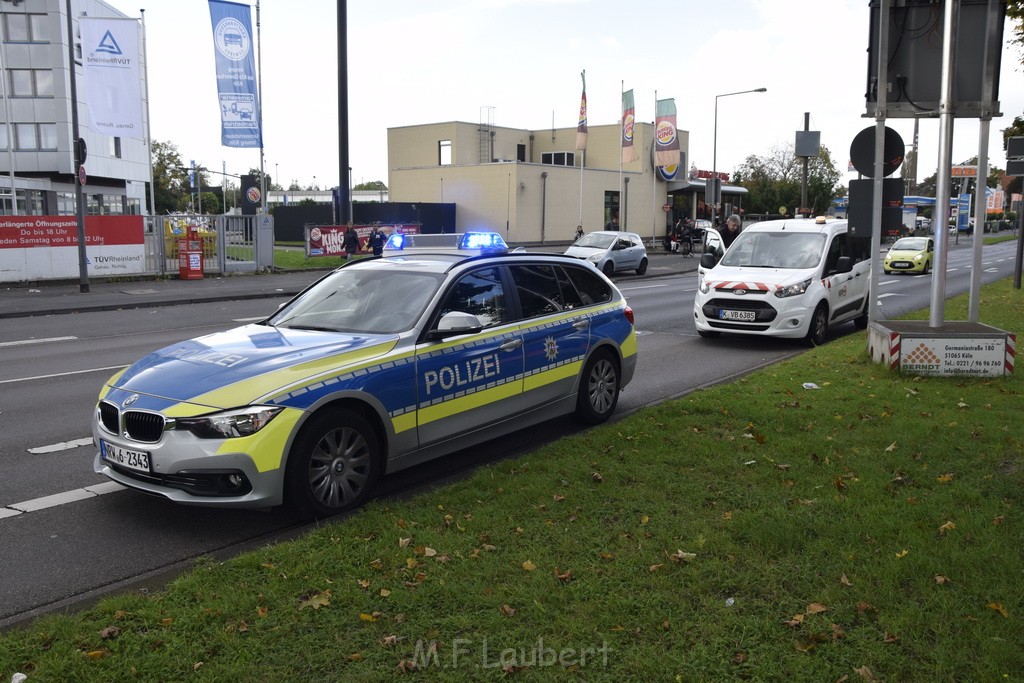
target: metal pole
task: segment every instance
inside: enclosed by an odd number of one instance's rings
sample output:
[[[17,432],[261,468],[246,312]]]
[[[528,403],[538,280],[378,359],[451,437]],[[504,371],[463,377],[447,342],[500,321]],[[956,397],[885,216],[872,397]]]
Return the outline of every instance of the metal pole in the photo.
[[[256,29],[257,37],[258,85],[260,146],[261,206],[260,213],[266,216],[267,212],[267,196],[266,175],[264,169],[264,160],[263,127],[262,113],[263,105],[262,88],[261,33],[260,8],[260,0],[256,1]]]
[[[341,195],[339,203],[339,211],[345,215],[339,217],[340,224],[345,224],[353,219],[351,191],[351,173],[349,149],[348,116],[347,27],[347,0],[337,0],[338,79],[338,128],[339,150],[339,191]]]
[[[717,131],[718,109],[718,99],[723,95],[716,95],[715,99],[714,114],[713,141],[713,161],[711,178],[707,181],[711,183],[712,190],[711,194],[712,200],[711,227],[716,228],[717,207],[718,205],[716,189],[715,185],[717,177]]]
[[[947,262],[948,258],[948,233],[945,220],[949,210],[951,183],[952,148],[954,121],[953,83],[954,79],[956,18],[959,7],[959,0],[947,0],[943,8],[943,27],[942,68],[940,98],[940,143],[938,159],[936,191],[936,210],[941,213],[942,230],[934,231],[935,241],[935,264],[932,280],[929,325],[933,328],[941,327],[944,319]]]
[[[888,28],[891,0],[881,0],[879,15],[878,36],[878,62],[876,86],[876,120],[873,183],[871,250],[871,264],[869,289],[868,316],[869,324],[877,320],[881,313],[878,306],[871,303],[877,299],[879,288],[879,255],[881,243],[882,215],[882,198],[884,183],[883,167],[884,159],[885,118],[887,113],[888,53],[889,33]]]
[[[148,82],[148,46],[145,19],[145,9],[140,9],[143,38],[143,57],[145,64],[144,80],[145,86],[146,112],[146,138],[149,178],[150,215],[154,216],[158,213],[155,204],[155,196],[154,177],[152,155],[152,143],[151,128],[150,105]],[[152,227],[155,231],[155,220]]]
[[[809,157],[803,157],[803,166],[801,192],[801,209],[808,209],[808,194],[809,172]],[[804,119],[804,131],[809,132],[809,112],[805,112]]]
[[[84,216],[84,195],[80,171],[82,161],[80,157],[79,130],[75,59],[75,36],[74,32],[71,5],[71,0],[66,0],[66,14],[68,49],[68,61],[71,108],[71,132],[73,152],[73,163],[72,176],[75,187],[79,269],[79,285],[81,293],[89,293],[89,288],[87,262],[86,239]]]
[[[10,190],[11,194],[11,215],[18,216],[17,200],[15,184],[15,167],[13,149],[13,124],[7,85],[8,76],[5,69],[7,63],[6,42],[0,42],[0,91],[4,100],[5,114],[5,119],[7,126],[7,151],[9,162]]]

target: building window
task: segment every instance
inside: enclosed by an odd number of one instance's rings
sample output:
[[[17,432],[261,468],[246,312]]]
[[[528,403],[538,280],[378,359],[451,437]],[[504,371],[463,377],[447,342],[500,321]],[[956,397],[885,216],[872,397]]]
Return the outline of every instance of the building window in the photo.
[[[75,193],[63,192],[57,192],[57,215],[76,215],[76,197]]]
[[[115,136],[113,137],[109,137],[109,154],[111,157],[121,159],[121,138]]]
[[[517,162],[526,162],[526,144],[517,144]]]
[[[441,140],[439,143],[439,165],[443,166],[452,165],[452,140]]]
[[[11,95],[15,97],[54,97],[52,70],[44,69],[10,69]]]
[[[14,123],[15,136],[14,149],[22,151],[53,151],[57,150],[57,125],[52,123]],[[0,149],[7,147],[6,125],[4,127],[3,133],[0,137]]]
[[[575,166],[575,152],[554,152],[552,153],[543,153],[541,162],[542,164],[562,166]]]
[[[48,35],[46,27],[46,21],[47,15],[43,14],[3,13],[3,31],[4,39],[9,42],[48,42]]]
[[[0,123],[0,150],[7,150],[8,146],[8,125],[5,123]]]

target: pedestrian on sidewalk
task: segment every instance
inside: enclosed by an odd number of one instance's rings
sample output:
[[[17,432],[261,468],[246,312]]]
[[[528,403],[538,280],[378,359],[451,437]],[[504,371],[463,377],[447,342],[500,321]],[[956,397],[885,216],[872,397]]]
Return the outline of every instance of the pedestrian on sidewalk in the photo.
[[[379,223],[375,223],[371,233],[367,241],[367,248],[372,250],[374,256],[378,257],[382,256],[383,247],[386,241],[386,237],[379,227]]]
[[[359,241],[358,236],[351,220],[347,225],[347,229],[343,238],[343,247],[346,254],[346,262],[351,261],[353,257],[359,250]]]

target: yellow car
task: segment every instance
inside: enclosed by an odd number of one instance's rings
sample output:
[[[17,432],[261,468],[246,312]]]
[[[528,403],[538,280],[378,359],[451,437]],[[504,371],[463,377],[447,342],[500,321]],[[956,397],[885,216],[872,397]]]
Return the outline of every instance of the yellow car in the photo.
[[[934,260],[934,240],[927,237],[905,237],[897,240],[888,251],[883,262],[883,270],[886,275],[895,272],[902,272],[928,274],[931,270]]]

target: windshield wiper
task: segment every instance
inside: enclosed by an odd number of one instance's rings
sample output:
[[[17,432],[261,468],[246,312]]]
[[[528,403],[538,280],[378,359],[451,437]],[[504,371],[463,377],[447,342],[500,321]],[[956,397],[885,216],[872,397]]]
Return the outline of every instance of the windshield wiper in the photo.
[[[323,326],[307,325],[280,325],[279,327],[287,329],[331,332],[340,332],[337,328]]]

